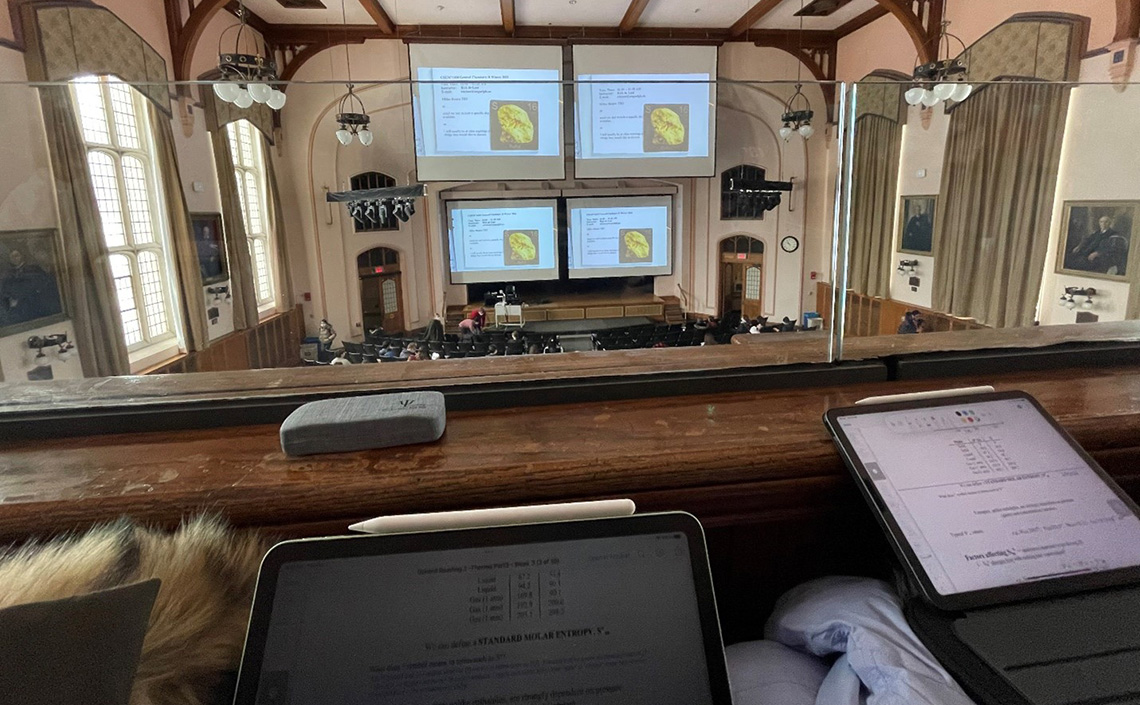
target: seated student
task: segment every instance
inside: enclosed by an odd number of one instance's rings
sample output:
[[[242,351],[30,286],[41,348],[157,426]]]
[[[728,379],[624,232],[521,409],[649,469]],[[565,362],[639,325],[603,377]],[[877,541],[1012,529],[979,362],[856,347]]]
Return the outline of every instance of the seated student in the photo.
[[[528,353],[532,355],[539,354],[543,354],[543,347],[536,343],[529,346]]]
[[[926,324],[919,310],[913,310],[905,313],[897,330],[897,334],[913,334],[927,331]]]
[[[383,350],[379,356],[381,357],[394,359],[400,357],[402,350],[401,346],[397,343],[391,343],[388,347]]]
[[[413,342],[408,344],[407,348],[401,351],[398,357],[402,359],[409,359],[415,356],[419,352],[419,347],[417,343]]]

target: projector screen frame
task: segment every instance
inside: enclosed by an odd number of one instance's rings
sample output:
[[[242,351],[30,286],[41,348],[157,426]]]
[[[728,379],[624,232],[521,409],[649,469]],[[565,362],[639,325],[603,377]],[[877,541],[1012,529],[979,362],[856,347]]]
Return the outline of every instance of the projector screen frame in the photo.
[[[671,276],[675,273],[676,221],[675,207],[677,198],[672,194],[658,194],[660,195],[624,196],[565,197],[566,238],[566,267],[568,280],[633,277],[648,277]],[[667,263],[666,267],[644,268],[652,271],[643,271],[637,267],[621,266],[602,268],[570,267],[571,250],[574,246],[573,219],[572,214],[576,202],[617,202],[618,207],[659,207],[658,203],[645,203],[661,199],[667,199],[667,222],[666,243]],[[578,205],[579,208],[604,208],[609,206]],[[575,272],[585,272],[589,274],[578,274],[576,277]]]
[[[559,235],[560,211],[558,198],[546,196],[530,198],[501,198],[456,199],[442,202],[444,261],[448,271],[447,280],[450,285],[463,286],[501,282],[508,283],[515,281],[553,281],[561,279],[561,269],[564,265],[559,244]],[[537,269],[517,270],[522,276],[505,276],[465,281],[455,281],[456,272],[451,267],[452,239],[452,211],[464,209],[467,204],[490,207],[517,208],[542,207],[549,205],[553,216],[553,276],[524,276],[528,272],[546,272],[550,269]],[[505,269],[500,270],[474,270],[469,273],[477,276],[486,273],[513,274]]]
[[[676,46],[683,48],[711,48],[715,53],[714,68],[708,82],[710,87],[709,144],[709,157],[651,157],[632,158],[628,157],[610,158],[581,158],[577,156],[580,141],[579,100],[580,84],[578,80],[579,72],[577,63],[574,59],[574,52],[580,47],[605,46],[611,48],[654,48],[654,45],[626,44],[619,45],[578,42],[571,45],[572,93],[572,138],[575,179],[584,180],[598,179],[607,180],[618,178],[715,178],[717,174],[717,157],[716,150],[719,143],[719,101],[720,45],[713,43],[687,43]],[[653,164],[662,164],[662,169],[647,170],[643,172],[616,171],[612,174],[582,174],[580,164],[606,162],[615,166],[625,163],[643,162],[647,160]],[[664,167],[672,162],[688,162],[707,159],[709,163],[709,173],[689,173],[677,174]]]
[[[519,174],[534,170],[532,160],[558,160],[558,170],[551,175],[531,176],[500,175],[497,171],[491,176],[461,173],[454,178],[427,178],[422,175],[418,145],[421,123],[418,117],[419,108],[422,104],[419,97],[419,88],[422,82],[418,80],[412,54],[415,47],[427,46],[456,48],[472,50],[538,48],[553,46],[545,43],[521,44],[490,43],[466,44],[449,41],[407,41],[406,45],[409,73],[409,109],[411,113],[413,140],[413,164],[418,182],[431,183],[494,181],[532,182],[565,180],[567,173],[565,106],[566,102],[565,87],[566,83],[565,62],[560,59],[557,65],[558,99],[557,123],[558,127],[558,155],[474,156],[425,156],[425,159],[438,160],[468,159],[477,160],[486,165],[500,167],[506,172],[510,166]],[[465,66],[472,69],[491,68],[500,68],[489,66]]]

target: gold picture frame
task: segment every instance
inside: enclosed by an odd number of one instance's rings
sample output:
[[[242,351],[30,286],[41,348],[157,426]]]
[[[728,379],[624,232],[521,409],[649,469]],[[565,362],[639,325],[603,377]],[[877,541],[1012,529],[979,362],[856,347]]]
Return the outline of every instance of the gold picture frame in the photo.
[[[1129,275],[1139,264],[1134,261],[1132,242],[1140,215],[1140,201],[1065,201],[1063,209],[1061,231],[1057,247],[1055,272],[1063,274],[1113,281],[1129,281]]]

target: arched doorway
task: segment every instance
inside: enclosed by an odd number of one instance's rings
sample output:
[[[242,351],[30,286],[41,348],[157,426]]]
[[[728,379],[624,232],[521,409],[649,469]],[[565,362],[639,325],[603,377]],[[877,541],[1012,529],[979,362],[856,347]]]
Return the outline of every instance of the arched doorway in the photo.
[[[377,247],[361,253],[357,258],[361,297],[362,319],[365,331],[380,330],[388,334],[396,334],[404,331],[404,321],[400,267],[400,256],[396,250],[384,247]]]
[[[727,237],[720,242],[719,273],[719,316],[724,317],[738,310],[741,316],[749,318],[759,317],[762,313],[763,273],[764,243],[758,239],[742,235]]]

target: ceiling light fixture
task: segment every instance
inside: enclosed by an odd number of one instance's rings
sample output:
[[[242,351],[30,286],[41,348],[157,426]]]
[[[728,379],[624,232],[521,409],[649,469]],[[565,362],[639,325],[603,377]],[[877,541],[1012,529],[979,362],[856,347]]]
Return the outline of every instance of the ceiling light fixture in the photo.
[[[968,81],[968,69],[960,57],[967,50],[964,42],[958,37],[948,32],[950,21],[943,21],[937,45],[938,49],[934,61],[917,66],[918,58],[913,73],[915,85],[904,93],[904,98],[909,105],[931,107],[948,100],[956,102],[961,102],[968,98],[974,87]],[[955,55],[951,55],[956,43],[962,49]]]
[[[242,43],[243,36],[248,29],[247,14],[243,0],[239,0],[237,12],[239,23],[224,30],[219,39],[219,59],[218,70],[222,79],[212,85],[217,98],[243,109],[251,107],[255,102],[265,104],[275,110],[280,110],[286,102],[286,95],[274,85],[278,80],[276,63],[268,55],[267,47],[258,46],[258,41],[253,40],[253,53],[244,53]],[[221,46],[229,32],[234,29],[238,30],[234,39],[234,51],[226,53],[221,51]]]
[[[814,133],[814,128],[811,123],[814,113],[811,109],[810,103],[802,91],[802,61],[797,59],[797,81],[795,87],[795,92],[784,105],[784,110],[781,120],[783,124],[779,131],[780,136],[786,143],[794,132],[800,134],[803,139],[809,139]],[[801,10],[799,20],[799,50],[797,56],[803,56],[803,16],[804,0],[801,0]],[[796,107],[797,98],[802,102],[803,107]]]
[[[347,93],[340,99],[336,118],[338,128],[335,134],[339,142],[347,147],[355,136],[363,146],[369,146],[373,141],[373,134],[370,129],[370,118],[361,99],[354,91],[351,75],[351,60],[348,41],[345,45],[347,76]],[[348,29],[345,0],[342,0],[342,15],[346,36]]]
[[[360,98],[354,91],[354,84],[347,84],[348,92],[341,98],[336,117],[338,128],[336,132],[336,137],[341,144],[347,146],[351,143],[354,136],[359,140],[362,145],[367,146],[373,142],[373,134],[369,128],[370,124],[370,119]]]

